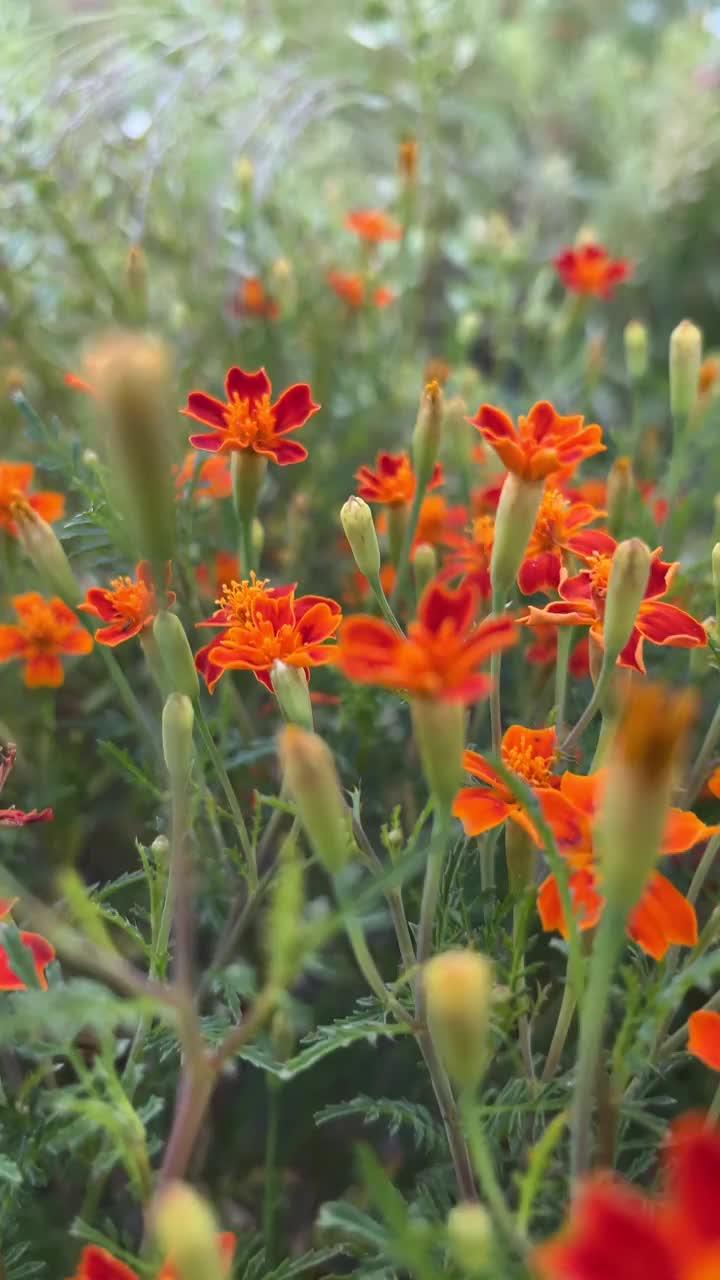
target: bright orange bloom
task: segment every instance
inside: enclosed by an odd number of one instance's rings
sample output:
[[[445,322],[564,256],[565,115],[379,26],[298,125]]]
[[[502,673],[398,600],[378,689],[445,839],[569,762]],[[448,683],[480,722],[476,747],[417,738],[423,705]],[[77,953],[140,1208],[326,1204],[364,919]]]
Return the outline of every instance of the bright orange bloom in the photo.
[[[52,820],[54,815],[52,809],[48,808],[41,810],[22,811],[14,807],[0,809],[0,826],[9,826],[14,827]],[[16,755],[16,746],[10,743],[5,746],[0,747],[0,790],[1,792],[14,766]]]
[[[367,501],[382,503],[392,507],[408,505],[412,502],[417,482],[408,453],[394,454],[382,451],[377,454],[374,471],[366,465],[361,466],[354,476],[359,482],[357,494]],[[428,489],[434,488],[443,483],[442,468],[436,462]]]
[[[30,953],[39,983],[43,989],[47,989],[45,970],[55,956],[55,951],[51,944],[42,936],[33,932],[19,931],[19,937],[21,942]],[[26,990],[26,984],[13,970],[4,947],[0,944],[0,991]],[[0,899],[0,921],[7,919],[17,899]]]
[[[278,305],[274,298],[267,293],[260,278],[255,275],[244,279],[239,285],[234,301],[233,308],[236,314],[247,314],[269,319],[276,319],[280,313]]]
[[[11,602],[18,619],[17,624],[0,624],[0,662],[6,662],[16,658],[24,662],[24,682],[29,687],[59,687],[63,682],[63,667],[60,655],[87,654],[93,647],[92,637],[80,624],[76,614],[58,597],[47,599],[35,591],[13,596]]]
[[[690,1114],[682,1117],[671,1126],[669,1141],[664,1152],[665,1184],[663,1196],[652,1199],[606,1173],[599,1173],[584,1181],[573,1201],[569,1221],[553,1239],[541,1245],[533,1253],[532,1264],[540,1280],[715,1280],[720,1276],[720,1133],[709,1125],[704,1117]]]
[[[231,552],[218,550],[215,554],[212,564],[212,572],[205,563],[198,565],[195,571],[195,578],[203,594],[215,599],[221,595],[225,586],[239,579],[240,570],[238,556]]]
[[[593,844],[593,825],[601,798],[605,772],[601,770],[586,777],[566,771],[560,779],[560,792],[576,808],[578,837],[574,843],[558,837],[559,850],[570,864],[570,891],[579,926],[583,930],[594,927],[599,920],[604,903],[599,870],[596,863]],[[645,951],[656,959],[661,959],[671,944],[691,946],[697,941],[697,921],[694,908],[666,877],[657,872],[652,872],[642,896],[630,915],[627,930],[629,936]],[[719,829],[706,825],[690,811],[671,808],[668,813],[660,855],[665,856],[684,853]],[[539,888],[538,907],[543,928],[547,931],[557,930],[567,937],[566,923],[555,877],[550,874]]]
[[[617,544],[609,534],[593,530],[578,534],[574,539],[573,552],[586,561],[586,567],[572,577],[562,570],[558,589],[561,599],[540,608],[530,606],[526,620],[531,624],[541,623],[588,626],[592,637],[602,646],[604,610],[612,560]],[[652,553],[650,570],[644,598],[639,608],[634,628],[618,660],[618,665],[635,669],[644,674],[643,643],[645,639],[655,644],[682,647],[699,647],[707,644],[707,635],[702,625],[678,607],[659,600],[668,591],[678,563],[662,562],[659,548]]]
[[[193,478],[192,497],[195,502],[204,498],[219,499],[230,496],[232,492],[232,483],[229,458],[227,454],[213,454],[200,460],[197,453],[190,450],[186,455],[181,467],[176,470],[175,480],[178,496],[185,496],[191,489]]]
[[[379,210],[369,209],[361,209],[347,214],[345,220],[345,226],[361,238],[369,242],[376,243],[387,240],[396,241],[402,239],[403,229],[399,224],[383,212]]]
[[[720,1013],[709,1010],[700,1010],[690,1015],[688,1022],[688,1052],[700,1059],[704,1064],[716,1071],[720,1071]]]
[[[519,416],[517,429],[507,414],[492,405],[482,404],[475,417],[469,420],[481,433],[508,470],[527,482],[538,482],[561,468],[574,468],[584,459],[604,450],[602,442],[602,429],[598,424],[585,425],[582,415],[560,416],[549,402],[541,401],[532,406],[527,416]]]
[[[465,524],[467,517],[466,509],[462,505],[450,506],[442,495],[433,493],[422,498],[414,540],[414,546],[423,543],[435,546],[444,544],[451,545],[451,541],[457,536],[457,531]]]
[[[24,501],[43,519],[49,523],[61,519],[64,513],[65,501],[64,495],[51,491],[30,492],[34,474],[34,465],[28,462],[0,462],[0,528],[4,529],[14,538],[18,532],[13,509],[18,501]]]
[[[568,290],[605,299],[611,298],[615,285],[626,280],[631,274],[631,265],[626,258],[612,259],[604,246],[597,243],[589,243],[576,247],[569,247],[565,249],[553,259],[553,263],[563,283]]]
[[[419,602],[416,620],[409,625],[407,639],[379,618],[363,615],[352,616],[345,621],[337,651],[337,664],[351,680],[409,692],[413,696],[470,703],[486,696],[491,686],[490,678],[478,670],[492,654],[515,643],[517,636],[513,622],[506,617],[488,619],[475,628],[476,596],[470,587],[463,586],[455,590],[447,588],[436,581],[428,585]]]
[[[720,358],[716,355],[710,355],[705,358],[701,365],[698,381],[698,396],[705,396],[716,384],[720,378]]]
[[[176,599],[175,593],[168,589],[171,578],[171,565],[167,564],[164,604],[158,602],[149,562],[141,561],[136,567],[136,580],[125,575],[112,580],[109,588],[92,587],[87,591],[85,601],[77,608],[100,618],[106,625],[95,631],[95,639],[99,643],[113,647],[137,635],[152,624],[160,608],[169,608]]]
[[[88,1245],[83,1249],[78,1262],[78,1268],[71,1280],[139,1280],[137,1273],[131,1268],[114,1257],[105,1249],[96,1245]],[[235,1249],[236,1238],[233,1233],[221,1233],[217,1238],[223,1263],[229,1273]],[[155,1280],[177,1280],[177,1271],[171,1260],[167,1260],[161,1267]]]
[[[518,575],[518,585],[524,594],[544,593],[553,594],[557,591],[563,566],[563,553],[573,552],[578,545],[584,552],[592,542],[593,533],[590,531],[579,541],[576,535],[589,524],[607,513],[587,503],[571,503],[557,488],[547,487],[544,492],[533,532],[528,543]]]
[[[202,391],[190,391],[185,408],[180,412],[211,428],[211,432],[192,434],[189,439],[194,448],[212,453],[251,451],[270,458],[282,466],[302,462],[308,455],[303,446],[285,437],[302,426],[320,407],[312,401],[309,384],[299,382],[287,388],[275,403],[271,403],[271,385],[264,368],[249,373],[233,366],[227,373],[225,381],[226,401],[221,401]]]
[[[338,296],[351,307],[360,308],[366,303],[366,283],[364,277],[359,273],[350,273],[338,271],[329,271],[327,279],[330,286]],[[396,293],[386,286],[378,285],[372,291],[369,298],[376,307],[382,308],[390,304],[395,299]]]
[[[573,844],[581,839],[580,819],[574,807],[559,791],[559,778],[552,772],[557,745],[555,728],[533,729],[517,724],[507,728],[501,743],[501,757],[504,764],[532,787],[546,819],[558,838]],[[467,835],[474,836],[493,828],[508,820],[522,827],[539,846],[541,839],[530,816],[489,762],[476,751],[466,750],[463,757],[463,768],[484,785],[461,788],[453,804],[453,814],[460,819]]]
[[[491,515],[476,516],[473,521],[470,535],[462,534],[448,534],[445,539],[450,549],[439,576],[442,581],[448,582],[458,579],[475,590],[479,598],[484,601],[491,597],[490,564],[494,535],[495,518]]]
[[[333,650],[325,643],[333,637],[341,622],[341,606],[334,600],[318,596],[294,597],[295,583],[267,589],[267,580],[257,579],[253,573],[250,580],[233,581],[224,588],[218,603],[219,607],[211,617],[196,625],[222,628],[220,634],[199,650],[195,657],[196,667],[203,676],[211,693],[224,670],[243,669],[252,670],[258,680],[272,691],[270,673],[274,661],[279,660],[289,665],[302,668],[309,677],[309,668],[330,662]]]

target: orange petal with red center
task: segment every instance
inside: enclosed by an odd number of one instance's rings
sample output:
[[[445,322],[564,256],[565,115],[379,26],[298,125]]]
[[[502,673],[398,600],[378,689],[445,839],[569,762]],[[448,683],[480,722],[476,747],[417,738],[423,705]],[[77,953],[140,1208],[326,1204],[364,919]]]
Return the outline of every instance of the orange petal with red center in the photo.
[[[469,787],[460,789],[455,799],[452,810],[454,816],[459,818],[467,835],[474,836],[497,826],[507,818],[510,812],[510,807],[505,801],[486,789]]]
[[[535,793],[543,815],[553,834],[561,852],[583,851],[591,849],[591,839],[585,814],[579,810],[558,790],[551,788],[537,788]]]
[[[486,782],[489,786],[506,794],[507,790],[500,777],[497,773],[481,754],[468,749],[463,752],[463,770],[474,777]]]
[[[530,748],[533,755],[549,761],[554,758],[556,749],[556,732],[554,727],[543,729],[534,729],[518,724],[509,726],[502,738],[501,753],[506,753],[516,749],[523,751]]]
[[[0,629],[0,662],[5,662],[11,659],[22,655],[27,647],[27,641],[23,633],[18,627],[11,624],[1,624]]]
[[[650,599],[641,605],[637,619],[637,628],[645,638],[658,645],[671,645],[679,647],[700,647],[707,644],[707,635],[702,625],[689,614],[673,605]]]
[[[605,770],[599,770],[589,775],[581,775],[568,771],[564,772],[560,779],[560,791],[574,806],[582,811],[589,820],[593,818],[597,808],[605,775]]]
[[[697,920],[694,908],[680,892],[663,876],[655,872],[651,876],[639,902],[631,914],[628,924],[628,932],[638,945],[655,959],[661,959],[671,945],[693,946],[698,939]]]
[[[713,1070],[720,1071],[720,1013],[709,1010],[699,1010],[691,1015],[688,1020],[688,1052],[697,1057]]]
[[[677,854],[685,852],[701,841],[708,838],[720,829],[718,826],[709,826],[702,822],[694,813],[677,808],[673,808],[669,811],[664,833],[661,851],[662,855]]]

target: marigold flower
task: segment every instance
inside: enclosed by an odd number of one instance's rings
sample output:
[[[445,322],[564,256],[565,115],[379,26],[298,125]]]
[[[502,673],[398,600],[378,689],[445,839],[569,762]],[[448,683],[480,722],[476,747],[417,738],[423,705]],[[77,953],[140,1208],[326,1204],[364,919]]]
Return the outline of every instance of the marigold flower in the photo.
[[[560,778],[560,793],[577,811],[576,829],[579,837],[572,843],[558,835],[559,850],[570,864],[570,892],[579,927],[583,930],[592,928],[598,923],[604,904],[601,875],[594,843],[594,827],[606,774],[601,770],[586,777],[566,771]],[[643,950],[656,959],[662,959],[670,945],[693,946],[697,939],[697,921],[694,908],[666,877],[653,870],[639,901],[629,915],[627,933]],[[672,807],[667,814],[660,856],[683,854],[718,829],[706,825],[690,811]],[[551,875],[539,886],[538,907],[543,929],[567,935],[567,928],[555,876]]]
[[[533,405],[526,416],[519,416],[516,429],[507,413],[489,404],[482,404],[475,417],[469,420],[481,433],[509,471],[525,482],[533,483],[543,479],[562,468],[573,470],[584,459],[604,450],[601,427],[597,424],[585,425],[582,415],[559,415],[549,402],[541,401]]]
[[[581,532],[574,538],[574,554],[586,561],[586,567],[572,577],[562,570],[558,591],[561,598],[541,608],[530,606],[526,620],[530,624],[542,623],[588,626],[592,637],[602,646],[604,612],[612,560],[617,544],[609,534],[597,530]],[[632,632],[618,659],[618,665],[635,669],[644,674],[643,643],[645,639],[655,644],[690,648],[707,645],[707,635],[701,624],[677,606],[660,601],[668,590],[678,564],[660,560],[661,547],[652,552],[648,581]]]
[[[332,270],[328,272],[327,279],[328,283],[337,295],[349,306],[356,309],[363,307],[368,297],[365,279],[361,273]],[[386,286],[378,285],[373,288],[368,299],[378,308],[382,308],[390,304],[396,296],[393,290]]]
[[[139,1280],[137,1273],[125,1264],[115,1258],[105,1249],[96,1245],[88,1245],[83,1250],[80,1256],[76,1273],[70,1280]],[[229,1272],[235,1250],[236,1240],[234,1233],[220,1233],[217,1239],[223,1262]],[[155,1280],[178,1280],[177,1270],[170,1258],[161,1267]]]
[[[435,581],[428,586],[420,599],[416,620],[409,625],[407,639],[383,621],[372,616],[356,615],[345,620],[337,652],[337,664],[351,680],[409,692],[413,697],[465,702],[477,701],[488,693],[491,682],[479,669],[493,653],[515,643],[517,637],[514,625],[508,617],[491,618],[474,627],[476,596],[470,587],[465,586],[452,590]]]
[[[211,428],[211,432],[192,434],[190,441],[194,448],[213,453],[250,451],[273,459],[279,466],[299,463],[308,456],[303,446],[286,438],[289,433],[298,429],[321,407],[312,400],[309,384],[297,383],[287,388],[275,403],[271,403],[271,385],[264,368],[249,373],[233,366],[227,373],[225,381],[226,401],[222,401],[202,391],[191,391],[182,413]]]
[[[556,488],[548,487],[544,492],[533,530],[518,575],[518,585],[524,594],[544,593],[553,595],[557,590],[563,565],[563,552],[574,552],[576,535],[588,525],[607,513],[587,503],[572,503]],[[581,541],[580,545],[585,552],[592,543],[592,530]]]
[[[415,494],[416,478],[409,455],[404,452],[396,455],[382,450],[376,457],[375,470],[365,465],[361,466],[355,474],[355,478],[359,481],[358,496],[363,497],[366,501],[382,503],[391,507],[405,506],[411,503]],[[428,489],[438,487],[444,481],[440,464],[436,462]]]
[[[374,209],[360,209],[349,213],[345,219],[345,227],[363,239],[372,243],[378,243],[382,241],[396,241],[402,238],[403,230],[400,224],[395,221],[382,211]]]
[[[280,315],[279,307],[275,299],[267,293],[260,278],[256,276],[250,276],[242,280],[238,287],[233,304],[233,308],[236,314],[246,314],[268,319],[275,319]]]
[[[64,495],[53,491],[31,491],[35,468],[31,462],[12,462],[0,461],[0,527],[13,537],[17,537],[18,531],[14,509],[20,501],[24,501],[44,520],[50,523],[63,517],[65,505]]]
[[[275,661],[302,668],[309,678],[309,668],[330,662],[333,653],[326,643],[333,637],[341,622],[341,606],[332,599],[311,595],[295,598],[293,583],[268,589],[266,580],[257,579],[253,573],[250,580],[234,581],[226,586],[218,602],[219,607],[212,617],[196,625],[222,627],[221,633],[198,651],[195,657],[196,666],[212,692],[224,670],[241,669],[252,670],[259,681],[272,691],[271,670]]]
[[[717,355],[708,355],[701,364],[698,381],[698,396],[706,396],[716,385],[720,377],[720,357]]]
[[[238,555],[227,551],[217,551],[213,559],[211,569],[205,563],[198,565],[195,570],[195,578],[203,594],[216,599],[221,595],[224,587],[234,580],[239,580],[240,574]]]
[[[50,821],[53,817],[53,812],[51,808],[45,808],[41,810],[22,811],[13,807],[5,809],[0,808],[0,826],[8,826],[15,827],[38,822]],[[16,748],[14,744],[9,743],[5,746],[0,747],[0,790],[1,792],[13,768],[16,757]]]
[[[198,459],[198,454],[190,450],[186,455],[182,465],[175,472],[175,480],[178,496],[183,496],[190,491],[193,480],[192,497],[195,502],[205,498],[212,499],[219,499],[232,496],[232,482],[229,458],[227,454],[215,454],[203,459]]]
[[[640,1280],[640,1276],[660,1280],[713,1280],[720,1272],[720,1219],[716,1208],[720,1202],[720,1133],[701,1116],[685,1115],[673,1124],[664,1154],[665,1188],[661,1197],[651,1198],[603,1172],[586,1180],[573,1201],[569,1220],[556,1237],[536,1248],[531,1261],[540,1280]]]
[[[611,298],[616,285],[628,279],[632,272],[631,263],[625,258],[612,259],[606,247],[598,243],[586,243],[578,246],[565,248],[553,259],[553,265],[566,288],[571,291],[604,299]]]
[[[471,587],[482,601],[490,599],[492,592],[490,576],[490,566],[494,534],[494,517],[490,515],[476,516],[473,521],[470,535],[448,533],[444,539],[450,549],[440,574],[440,580],[448,582],[460,578],[464,584]]]
[[[40,987],[47,990],[46,968],[55,956],[55,951],[50,942],[40,935],[33,932],[19,931],[20,942],[30,951]],[[12,969],[9,958],[4,948],[0,944],[0,991],[26,990],[26,984]],[[0,921],[7,919],[17,899],[0,899]]]
[[[720,1014],[711,1010],[698,1010],[688,1018],[688,1052],[700,1059],[704,1064],[716,1071],[720,1071]]]
[[[127,576],[121,576],[112,580],[109,588],[92,587],[87,592],[85,601],[78,608],[99,618],[106,624],[95,632],[95,638],[99,643],[113,647],[137,635],[152,624],[159,608],[170,608],[176,598],[175,593],[168,589],[171,578],[171,564],[167,565],[164,604],[158,603],[149,563],[142,560],[136,567],[136,576],[134,580]]]
[[[24,663],[24,681],[27,687],[59,687],[63,682],[63,667],[60,655],[87,654],[93,647],[92,637],[80,624],[76,615],[58,596],[47,599],[35,591],[13,596],[11,602],[18,619],[17,624],[0,624],[0,664],[17,658]]]

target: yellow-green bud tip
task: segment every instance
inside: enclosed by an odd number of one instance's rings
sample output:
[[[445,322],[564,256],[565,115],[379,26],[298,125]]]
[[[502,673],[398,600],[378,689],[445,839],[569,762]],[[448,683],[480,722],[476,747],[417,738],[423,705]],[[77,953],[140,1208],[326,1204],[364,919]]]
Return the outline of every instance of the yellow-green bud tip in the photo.
[[[172,1259],[173,1267],[180,1280],[223,1280],[226,1270],[221,1253],[216,1222],[211,1209],[204,1199],[188,1185],[179,1181],[169,1182],[158,1194],[151,1208],[152,1229],[162,1254]]]
[[[341,523],[358,569],[368,578],[378,577],[380,570],[380,551],[372,514],[370,507],[362,498],[352,494],[347,500],[341,509],[340,515]]]
[[[287,724],[278,735],[278,751],[285,782],[311,845],[320,862],[333,874],[341,869],[348,857],[349,847],[348,810],[343,798],[333,756],[325,742],[317,735],[292,724]]]
[[[271,669],[271,682],[281,711],[286,720],[310,731],[313,729],[313,718],[307,677],[302,668],[294,667],[275,659]]]
[[[686,417],[696,402],[702,356],[702,335],[700,329],[689,320],[685,319],[673,330],[670,340],[669,366],[671,411],[674,417]]]
[[[194,723],[194,714],[191,700],[184,694],[173,691],[166,700],[162,715],[162,739],[164,759],[173,786],[182,784],[187,781],[191,769],[193,754],[192,740]]]
[[[629,639],[648,581],[650,571],[651,555],[648,546],[637,537],[618,543],[613,556],[608,583],[603,630],[603,636],[607,661],[612,660],[618,656]]]
[[[492,964],[486,956],[469,950],[452,950],[433,957],[424,967],[422,977],[426,998],[428,1019],[441,1056],[452,1079],[463,1088],[479,1081],[485,1064],[494,973]]]
[[[458,1267],[468,1275],[482,1275],[485,1271],[488,1263],[493,1234],[492,1223],[489,1213],[483,1205],[473,1202],[463,1202],[452,1208],[447,1218],[447,1237],[450,1254]]]

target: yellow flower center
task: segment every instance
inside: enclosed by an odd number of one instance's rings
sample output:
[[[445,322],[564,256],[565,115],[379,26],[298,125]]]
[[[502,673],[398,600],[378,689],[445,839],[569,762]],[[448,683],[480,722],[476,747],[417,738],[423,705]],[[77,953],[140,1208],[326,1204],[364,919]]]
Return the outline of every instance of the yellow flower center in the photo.
[[[563,536],[565,515],[570,505],[569,501],[556,489],[545,490],[537,516],[533,536],[533,545],[539,551],[550,551],[555,549],[559,539]]]
[[[474,519],[472,527],[472,539],[476,546],[484,551],[489,552],[492,548],[494,536],[494,517],[489,515],[481,515]]]
[[[266,587],[269,579],[259,579],[252,570],[249,579],[238,582],[234,580],[224,585],[221,595],[216,602],[220,608],[226,610],[230,616],[232,625],[246,626],[254,624],[256,620],[255,615],[256,605],[267,596]]]
[[[552,760],[539,755],[534,751],[533,744],[522,737],[520,745],[502,748],[502,758],[505,765],[533,786],[543,786],[548,784],[551,774],[551,768]]]
[[[56,652],[58,645],[58,633],[60,629],[57,620],[52,612],[44,602],[40,602],[33,605],[23,613],[19,626],[29,643],[36,652],[47,654]]]
[[[596,552],[590,557],[588,565],[592,587],[593,595],[601,599],[605,599],[609,580],[612,558],[604,553]]]
[[[269,393],[260,398],[253,400],[241,398],[236,392],[227,404],[224,416],[230,439],[240,448],[250,449],[256,444],[266,443],[275,433],[275,416],[271,406]]]

